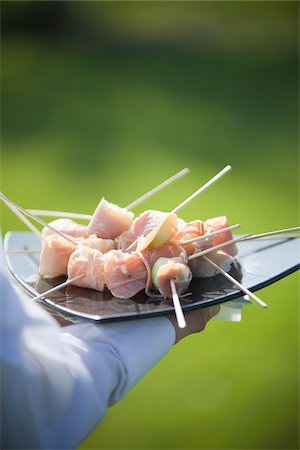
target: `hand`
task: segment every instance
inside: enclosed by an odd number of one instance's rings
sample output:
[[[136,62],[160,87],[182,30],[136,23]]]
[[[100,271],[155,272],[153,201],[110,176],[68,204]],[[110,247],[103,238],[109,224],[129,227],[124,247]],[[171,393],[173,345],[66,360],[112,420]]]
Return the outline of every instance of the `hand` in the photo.
[[[179,328],[177,322],[175,314],[166,316],[171,322],[175,329],[176,337],[175,344],[185,337],[191,334],[203,331],[208,321],[217,314],[220,310],[220,305],[215,305],[213,306],[195,310],[187,311],[184,314],[186,321],[186,328]]]

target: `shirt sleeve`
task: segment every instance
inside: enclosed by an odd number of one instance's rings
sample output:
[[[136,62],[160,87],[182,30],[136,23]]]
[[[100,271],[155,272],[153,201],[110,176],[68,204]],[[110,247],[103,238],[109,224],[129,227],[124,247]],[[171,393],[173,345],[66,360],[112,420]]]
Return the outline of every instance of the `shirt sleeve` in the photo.
[[[169,351],[175,340],[175,331],[170,321],[163,317],[99,325],[92,323],[80,323],[61,328],[54,319],[38,305],[30,302],[14,288],[3,266],[0,274],[1,298],[0,302],[1,350],[1,419],[2,438],[1,448],[24,448],[71,449],[77,446],[92,430],[104,416],[108,407],[122,399],[131,387],[142,377]]]

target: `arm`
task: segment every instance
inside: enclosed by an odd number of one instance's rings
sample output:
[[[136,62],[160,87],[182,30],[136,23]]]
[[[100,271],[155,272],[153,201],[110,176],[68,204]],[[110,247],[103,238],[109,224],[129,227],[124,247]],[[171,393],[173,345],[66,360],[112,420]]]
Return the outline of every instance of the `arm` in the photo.
[[[72,448],[79,444],[103,418],[108,407],[123,398],[127,391],[167,353],[174,343],[185,335],[202,329],[208,317],[198,312],[200,322],[195,321],[195,313],[188,313],[188,328],[179,331],[173,316],[99,325],[84,323],[62,327],[37,304],[30,303],[14,289],[6,275],[1,273],[1,354],[2,374],[1,397],[3,441],[2,448]]]

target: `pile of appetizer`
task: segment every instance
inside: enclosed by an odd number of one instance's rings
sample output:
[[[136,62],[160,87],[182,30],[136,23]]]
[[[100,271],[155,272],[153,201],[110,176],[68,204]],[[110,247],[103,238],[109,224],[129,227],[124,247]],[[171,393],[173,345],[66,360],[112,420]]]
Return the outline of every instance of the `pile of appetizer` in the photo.
[[[88,225],[83,225],[66,218],[60,218],[51,222],[43,229],[39,271],[42,278],[53,278],[66,274],[71,284],[100,291],[109,290],[114,297],[128,299],[143,290],[149,297],[158,296],[165,298],[172,298],[171,279],[174,283],[179,296],[187,293],[192,278],[203,278],[215,276],[219,272],[204,258],[200,256],[202,251],[211,248],[209,258],[225,271],[229,271],[237,253],[237,246],[232,242],[232,234],[226,217],[216,217],[204,221],[198,219],[187,223],[174,213],[167,213],[155,210],[147,210],[135,218],[132,212],[109,202],[102,198]]]

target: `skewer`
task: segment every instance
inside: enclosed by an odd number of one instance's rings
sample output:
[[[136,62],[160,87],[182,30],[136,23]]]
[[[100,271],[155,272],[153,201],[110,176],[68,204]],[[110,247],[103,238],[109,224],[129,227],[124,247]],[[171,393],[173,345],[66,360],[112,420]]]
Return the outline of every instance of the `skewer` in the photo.
[[[249,235],[245,235],[241,237],[236,238],[222,243],[215,246],[211,247],[189,256],[187,260],[191,260],[205,255],[226,246],[245,240],[248,236],[252,236],[250,233]]]
[[[174,213],[176,213],[187,204],[191,201],[197,196],[217,181],[227,173],[232,170],[232,166],[228,165],[223,169],[216,175],[212,178],[204,185],[184,201],[172,210],[168,215],[169,216]],[[129,246],[126,250],[127,251],[132,248],[135,243],[138,242],[139,235]]]
[[[261,306],[265,308],[267,307],[267,304],[265,303],[254,294],[248,289],[245,287],[234,278],[226,272],[220,267],[212,261],[209,257],[205,256],[203,256],[203,258],[225,277],[238,287],[238,288],[251,298],[257,303]]]
[[[239,224],[234,225],[230,226],[229,226],[222,229],[218,230],[193,238],[186,240],[182,240],[177,244],[182,245],[189,244],[203,240],[207,238],[209,238],[219,234],[221,234],[224,232],[230,231],[238,228],[242,225]]]
[[[160,184],[134,201],[129,204],[125,207],[126,209],[131,210],[131,209],[150,197],[158,192],[162,189],[175,181],[190,172],[188,168],[184,168],[184,169]]]
[[[9,209],[26,225],[33,233],[37,235],[39,239],[43,240],[44,239],[40,231],[23,215],[17,208],[12,206],[10,203],[5,200],[3,200]]]
[[[82,277],[86,275],[85,274],[81,274],[64,282],[34,297],[30,299],[30,302],[37,300],[64,287],[68,285]]]
[[[171,290],[172,292],[172,296],[175,312],[177,321],[179,328],[185,328],[186,326],[186,322],[183,313],[181,305],[176,288],[175,282],[172,278],[170,281]]]
[[[290,228],[278,230],[270,232],[262,233],[254,235],[249,236],[244,239],[246,240],[258,239],[261,238],[271,236],[279,234],[283,234],[288,233],[300,231],[300,227],[292,227],[294,228]]]
[[[58,234],[62,237],[70,242],[77,247],[77,243],[67,236],[47,223],[45,222],[41,219],[30,213],[24,208],[6,197],[1,191],[0,194],[0,199],[2,199],[6,204],[7,202],[16,208],[24,214],[30,217],[37,222],[44,226],[49,228],[54,232]]]
[[[176,213],[185,206],[196,197],[217,181],[226,174],[233,169],[230,165],[227,165],[227,166],[200,188],[189,197],[171,211],[171,213]]]
[[[41,251],[41,249],[22,249],[18,250],[6,250],[5,253],[10,254],[31,254],[40,253]]]
[[[28,212],[36,216],[51,217],[68,218],[89,220],[93,217],[91,216],[93,215],[68,212],[58,211],[47,210],[33,209],[27,209]]]
[[[128,205],[124,208],[129,210],[136,206],[140,203],[147,199],[161,190],[165,187],[169,185],[185,175],[190,172],[188,168],[185,168],[179,172],[166,180]],[[32,214],[37,216],[54,217],[67,218],[89,220],[93,217],[91,216],[93,215],[68,212],[47,210],[33,209],[28,209],[27,211]]]

